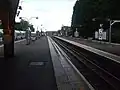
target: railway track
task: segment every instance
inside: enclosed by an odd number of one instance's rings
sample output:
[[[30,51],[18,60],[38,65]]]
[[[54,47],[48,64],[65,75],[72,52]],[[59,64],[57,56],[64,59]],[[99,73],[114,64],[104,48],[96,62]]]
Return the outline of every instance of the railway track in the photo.
[[[71,61],[76,67],[83,75],[91,84],[95,89],[96,90],[120,90],[120,74],[119,72],[120,66],[119,64],[107,59],[107,58],[102,57],[90,52],[84,50],[78,47],[66,42],[54,37],[53,39],[64,51],[65,52],[66,52],[69,57],[70,57]]]

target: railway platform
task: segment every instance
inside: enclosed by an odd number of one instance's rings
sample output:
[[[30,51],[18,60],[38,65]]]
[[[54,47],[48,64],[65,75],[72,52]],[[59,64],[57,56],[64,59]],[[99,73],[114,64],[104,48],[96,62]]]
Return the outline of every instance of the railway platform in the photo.
[[[15,57],[13,58],[9,58],[8,60],[4,60],[1,56],[0,61],[0,67],[1,71],[0,78],[0,82],[4,85],[1,85],[0,89],[3,90],[94,90],[93,88],[86,80],[82,75],[80,77],[80,73],[78,74],[71,64],[67,60],[65,57],[63,57],[58,48],[59,48],[51,38],[49,37],[44,36],[27,46],[25,41],[21,41],[20,43],[15,44]]]
[[[93,40],[88,40],[80,38],[67,37],[63,37],[63,38],[77,42],[81,44],[89,46],[100,50],[114,54],[120,56],[120,44],[111,43],[111,44],[103,42],[100,43],[100,42]]]
[[[120,49],[119,51],[120,45],[112,45],[99,43],[86,40],[81,39],[79,38],[65,37],[59,37],[55,36],[58,38],[62,40],[70,43],[81,48],[85,49],[86,50],[94,53],[107,58],[112,60],[118,63],[120,63]]]
[[[55,36],[51,38],[64,50],[72,62],[85,77],[92,84],[95,89],[96,90],[119,90],[120,88],[119,86],[120,82],[120,74],[118,70],[119,70],[120,66],[120,57],[116,55],[100,50],[87,45],[82,44],[71,40],[66,39],[62,37]],[[87,69],[88,67],[88,71]]]

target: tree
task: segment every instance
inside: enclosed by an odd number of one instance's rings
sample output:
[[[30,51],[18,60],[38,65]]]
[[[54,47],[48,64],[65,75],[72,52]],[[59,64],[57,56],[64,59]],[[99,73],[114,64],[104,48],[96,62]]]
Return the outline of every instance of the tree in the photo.
[[[20,22],[16,22],[15,25],[15,29],[18,30],[26,31],[26,28],[27,30],[29,26],[29,22],[27,21],[21,20]]]
[[[23,32],[24,30],[25,32],[27,28],[28,30],[29,25],[29,22],[24,20],[21,20],[20,24],[21,24]]]
[[[107,18],[114,19],[120,19],[120,10],[119,12],[120,5],[120,1],[118,0],[77,0],[74,7],[73,8],[72,22],[71,25],[73,32],[74,32],[77,25],[81,25],[84,27],[80,28],[80,26],[78,29],[80,33],[81,36],[86,36],[88,37],[93,35],[91,34],[93,34],[95,30],[99,28],[99,24],[102,23],[104,24],[104,28],[106,29],[110,27],[109,26],[108,21],[106,21]],[[100,19],[95,22],[92,21],[93,18],[98,18]]]
[[[14,26],[15,30],[22,30],[22,26],[21,26],[20,22],[16,22],[15,24],[15,28]]]
[[[31,25],[29,26],[32,32],[34,32],[35,31],[35,27],[34,29],[33,25]]]
[[[0,29],[3,29],[3,25],[1,23],[0,25]]]
[[[92,9],[90,0],[78,0],[80,1],[76,1],[76,3],[73,9],[75,9],[73,11],[72,20],[72,24],[73,34],[74,36],[75,28],[78,28],[78,30],[81,36],[83,36],[85,35],[85,33],[87,34],[86,35],[91,33],[87,33],[86,32],[86,30],[90,29],[91,23],[92,22],[91,19],[95,16],[92,15],[93,11],[93,9]],[[84,27],[79,27],[81,25]]]

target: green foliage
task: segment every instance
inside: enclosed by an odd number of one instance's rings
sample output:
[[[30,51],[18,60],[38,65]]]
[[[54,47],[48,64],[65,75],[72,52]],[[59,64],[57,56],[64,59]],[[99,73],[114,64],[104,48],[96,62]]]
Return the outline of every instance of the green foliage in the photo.
[[[33,33],[35,30],[36,29],[32,26],[34,25],[30,25],[30,28]]]
[[[75,30],[75,29],[77,26],[81,36],[85,36],[88,37],[93,35],[94,31],[98,29],[99,28],[99,24],[102,23],[106,26],[104,26],[105,29],[109,28],[108,21],[104,21],[108,18],[113,19],[120,19],[120,9],[119,11],[120,5],[120,0],[77,0],[74,7],[73,8],[72,23],[71,22],[73,33]],[[100,18],[97,21],[93,22],[92,19],[95,18]],[[81,25],[84,27],[78,27],[79,26],[77,25]]]
[[[1,23],[0,25],[0,29],[3,29],[3,25]]]
[[[28,21],[21,20],[21,22],[17,23],[15,23],[15,29],[25,31],[29,28],[30,28],[33,33],[35,30],[32,24],[31,26]]]
[[[22,30],[26,31],[24,30],[28,29],[29,25],[29,22],[27,21],[21,20],[20,24],[22,28]]]
[[[27,21],[22,20],[19,22],[15,23],[15,29],[24,31],[28,28],[29,24]]]
[[[15,22],[15,27],[14,25],[15,30],[22,30],[22,28],[21,24],[17,22],[16,24]]]

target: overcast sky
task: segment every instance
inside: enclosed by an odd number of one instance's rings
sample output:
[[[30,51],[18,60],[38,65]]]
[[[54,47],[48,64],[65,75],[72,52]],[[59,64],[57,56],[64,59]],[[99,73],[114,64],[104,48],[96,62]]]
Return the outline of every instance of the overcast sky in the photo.
[[[21,12],[19,16],[23,17],[27,17],[28,18],[38,16],[39,18],[38,20],[34,19],[30,20],[32,23],[33,25],[34,23],[35,27],[39,26],[40,27],[42,23],[43,25],[43,27],[50,31],[55,31],[61,28],[62,24],[65,25],[70,25],[71,23],[71,19],[73,11],[73,7],[75,3],[76,0],[22,0],[23,2],[22,1],[22,6],[23,10]],[[17,21],[19,21],[17,17],[16,20]]]

